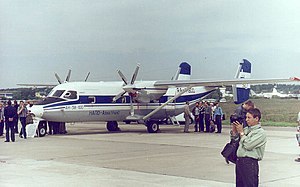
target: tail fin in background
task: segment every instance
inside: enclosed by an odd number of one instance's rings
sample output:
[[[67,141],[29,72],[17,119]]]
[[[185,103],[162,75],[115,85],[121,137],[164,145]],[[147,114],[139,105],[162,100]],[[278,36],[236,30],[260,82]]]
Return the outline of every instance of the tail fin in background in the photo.
[[[239,84],[235,85],[232,85],[232,86],[234,101],[235,104],[239,104],[244,102],[248,100],[249,99],[250,89],[250,85],[248,84]],[[237,72],[235,78],[238,79],[244,79],[251,78],[251,64],[248,60],[244,59],[243,58],[243,62],[239,64]]]
[[[179,67],[179,68],[174,77],[174,80],[190,80],[191,76],[191,66],[186,62],[182,62]]]

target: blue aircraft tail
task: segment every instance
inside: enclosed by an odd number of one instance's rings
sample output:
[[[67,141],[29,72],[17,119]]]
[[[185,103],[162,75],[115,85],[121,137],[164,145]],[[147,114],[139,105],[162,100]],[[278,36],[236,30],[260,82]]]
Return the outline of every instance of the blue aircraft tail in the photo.
[[[237,104],[243,103],[249,99],[250,89],[250,85],[248,84],[238,84],[232,86],[233,91],[234,103]],[[244,59],[243,58],[243,62],[239,64],[237,72],[235,77],[236,79],[240,79],[251,78],[251,64],[248,60]]]
[[[186,62],[182,62],[179,66],[179,67],[174,77],[173,76],[173,80],[190,80],[191,76],[191,66]]]

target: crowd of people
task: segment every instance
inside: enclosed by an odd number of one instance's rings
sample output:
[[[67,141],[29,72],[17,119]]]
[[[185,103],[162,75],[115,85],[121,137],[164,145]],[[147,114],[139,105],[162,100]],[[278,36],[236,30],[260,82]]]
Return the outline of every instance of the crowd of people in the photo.
[[[4,126],[5,128],[5,138],[6,138],[5,142],[11,142],[9,141],[15,142],[15,134],[19,134],[19,137],[22,138],[27,139],[26,126],[27,124],[32,123],[33,123],[32,118],[31,108],[34,104],[30,101],[26,101],[28,102],[20,101],[19,103],[15,100],[12,104],[12,100],[8,100],[8,101],[4,103],[0,102],[0,137],[3,137],[4,131]],[[48,129],[49,129],[48,133],[49,135],[56,134],[63,134],[67,133],[65,125],[65,123],[55,122],[48,122]],[[19,128],[19,121],[21,125],[20,130]]]
[[[224,118],[224,114],[218,102],[217,103],[201,102],[203,101],[197,102],[196,102],[195,106],[192,110],[192,112],[190,111],[189,106],[189,102],[187,101],[184,109],[184,113],[185,123],[184,132],[187,133],[189,132],[189,127],[190,121],[193,117],[194,121],[194,132],[198,132],[213,133],[213,132],[217,133],[221,133],[222,131],[222,121]],[[215,132],[216,128],[214,127],[217,126],[217,131]]]
[[[28,123],[29,122],[25,120],[27,119],[32,118],[30,111],[30,107],[31,108],[33,104],[29,101],[25,102],[20,100],[19,105],[16,99],[12,104],[12,100],[8,100],[8,101],[4,103],[0,102],[0,137],[3,136],[4,130],[4,126],[6,131],[5,136],[6,139],[5,142],[11,142],[9,141],[15,142],[15,134],[19,134],[20,138],[22,138],[27,139],[26,128],[26,123]],[[19,120],[21,124],[21,128],[19,130]]]

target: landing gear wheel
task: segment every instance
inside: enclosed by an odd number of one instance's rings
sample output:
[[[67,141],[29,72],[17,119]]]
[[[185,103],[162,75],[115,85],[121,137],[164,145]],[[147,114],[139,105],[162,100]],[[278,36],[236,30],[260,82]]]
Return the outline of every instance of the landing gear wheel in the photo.
[[[157,133],[159,130],[159,124],[155,122],[147,122],[147,126],[146,124],[147,128],[147,131],[150,133]]]
[[[45,122],[40,122],[38,126],[38,132],[37,133],[38,137],[44,137],[46,134],[47,123]]]
[[[108,121],[106,126],[108,131],[120,131],[120,127],[119,129],[118,124],[116,121]]]

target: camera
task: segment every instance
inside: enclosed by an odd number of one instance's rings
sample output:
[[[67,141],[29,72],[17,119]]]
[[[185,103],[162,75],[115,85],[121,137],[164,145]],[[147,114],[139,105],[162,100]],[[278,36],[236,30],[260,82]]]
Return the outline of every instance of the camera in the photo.
[[[230,117],[230,123],[232,123],[236,121],[237,121],[241,124],[243,124],[244,120],[244,118],[235,114],[232,114]]]

